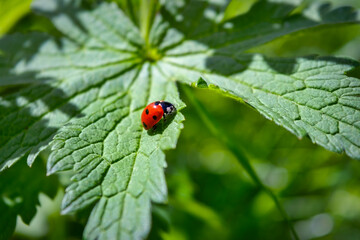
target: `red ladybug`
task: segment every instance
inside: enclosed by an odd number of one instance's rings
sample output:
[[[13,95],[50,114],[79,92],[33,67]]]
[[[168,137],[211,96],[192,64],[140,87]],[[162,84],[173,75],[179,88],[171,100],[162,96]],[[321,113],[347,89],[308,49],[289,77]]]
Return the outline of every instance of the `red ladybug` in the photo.
[[[176,111],[176,109],[174,105],[168,102],[164,101],[156,101],[146,106],[142,113],[141,119],[143,127],[147,130],[151,128],[156,128],[156,124],[160,121],[163,116],[166,121],[166,117]]]

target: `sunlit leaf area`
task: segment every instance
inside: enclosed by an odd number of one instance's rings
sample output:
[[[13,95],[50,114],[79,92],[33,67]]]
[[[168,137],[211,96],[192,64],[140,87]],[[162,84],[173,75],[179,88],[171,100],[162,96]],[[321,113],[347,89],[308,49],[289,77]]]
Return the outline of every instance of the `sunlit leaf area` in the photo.
[[[60,240],[64,239],[109,240],[238,240],[360,240],[360,0],[80,0],[0,0],[0,240]]]

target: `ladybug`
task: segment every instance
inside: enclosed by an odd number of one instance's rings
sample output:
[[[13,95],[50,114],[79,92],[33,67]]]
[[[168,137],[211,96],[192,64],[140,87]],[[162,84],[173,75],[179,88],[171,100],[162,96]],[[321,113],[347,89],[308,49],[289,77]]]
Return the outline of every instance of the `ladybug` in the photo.
[[[153,102],[146,106],[142,113],[141,120],[143,126],[147,131],[151,128],[155,129],[157,124],[161,119],[163,117],[165,122],[167,116],[172,114],[177,111],[176,110],[175,106],[172,104],[168,102],[164,101],[155,101],[157,102]]]

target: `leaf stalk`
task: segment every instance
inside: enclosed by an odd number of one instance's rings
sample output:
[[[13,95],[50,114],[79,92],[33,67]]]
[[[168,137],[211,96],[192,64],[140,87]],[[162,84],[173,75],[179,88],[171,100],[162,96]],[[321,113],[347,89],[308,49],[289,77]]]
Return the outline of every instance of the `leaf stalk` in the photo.
[[[140,30],[141,34],[145,40],[146,44],[147,47],[148,45],[148,41],[150,29],[158,7],[158,0],[141,0],[140,5]]]

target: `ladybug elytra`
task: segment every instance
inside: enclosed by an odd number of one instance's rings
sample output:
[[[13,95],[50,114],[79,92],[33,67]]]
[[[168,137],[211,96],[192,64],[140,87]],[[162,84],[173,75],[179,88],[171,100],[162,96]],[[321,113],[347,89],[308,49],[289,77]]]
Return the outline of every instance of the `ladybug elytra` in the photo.
[[[142,113],[141,117],[141,121],[143,126],[146,130],[156,127],[156,124],[160,121],[162,117],[166,120],[166,117],[171,114],[173,114],[176,110],[175,106],[172,104],[168,102],[164,101],[155,101],[157,102],[153,102],[146,106]]]

